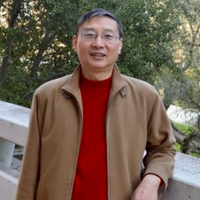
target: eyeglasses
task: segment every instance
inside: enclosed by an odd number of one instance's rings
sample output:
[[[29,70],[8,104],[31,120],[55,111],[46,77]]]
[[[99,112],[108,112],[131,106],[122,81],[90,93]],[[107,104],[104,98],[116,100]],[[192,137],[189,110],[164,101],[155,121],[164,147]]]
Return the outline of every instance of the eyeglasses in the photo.
[[[116,40],[120,38],[120,37],[117,36],[111,33],[109,33],[97,34],[96,32],[88,31],[83,31],[85,32],[81,32],[80,35],[82,40],[88,42],[90,42],[95,41],[98,36],[99,35],[100,35],[104,43],[108,44],[112,44],[116,42]]]

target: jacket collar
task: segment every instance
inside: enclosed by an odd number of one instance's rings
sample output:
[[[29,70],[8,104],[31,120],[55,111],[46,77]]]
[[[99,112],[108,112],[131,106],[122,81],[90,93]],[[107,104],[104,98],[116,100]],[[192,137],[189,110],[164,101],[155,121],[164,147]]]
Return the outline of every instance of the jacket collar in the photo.
[[[68,93],[70,93],[77,97],[80,95],[79,82],[81,71],[81,65],[79,65],[75,70],[68,80],[68,81],[62,88],[66,97],[68,95],[72,96]],[[120,92],[121,96],[124,97],[126,96],[126,92],[125,87],[127,84],[124,80],[118,69],[117,65],[115,63],[113,70],[113,76],[111,90],[111,94],[109,95],[113,96],[116,92]],[[78,99],[80,100],[79,97]]]
[[[121,96],[124,97],[126,96],[126,87],[124,87],[128,85],[127,84],[123,78],[116,64],[115,65],[113,69],[113,75],[112,84],[111,88],[110,95],[111,96],[115,95],[115,93],[120,92]]]

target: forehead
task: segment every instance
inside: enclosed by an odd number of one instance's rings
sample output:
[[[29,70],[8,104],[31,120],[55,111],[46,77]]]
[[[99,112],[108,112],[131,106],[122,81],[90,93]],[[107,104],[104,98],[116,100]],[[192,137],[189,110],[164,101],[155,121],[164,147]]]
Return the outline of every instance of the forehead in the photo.
[[[111,18],[109,17],[104,16],[100,17],[94,17],[90,19],[85,21],[80,27],[79,29],[81,30],[85,30],[89,29],[99,31],[97,30],[106,31],[111,31],[115,32],[118,31],[117,22]]]

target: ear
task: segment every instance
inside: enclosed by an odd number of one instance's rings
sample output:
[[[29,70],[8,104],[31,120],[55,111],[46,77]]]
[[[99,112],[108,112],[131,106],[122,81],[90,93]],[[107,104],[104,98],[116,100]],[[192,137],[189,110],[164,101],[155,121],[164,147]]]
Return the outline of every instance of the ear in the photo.
[[[77,36],[75,35],[73,35],[72,40],[72,46],[75,52],[77,49]]]
[[[123,39],[121,38],[119,42],[119,55],[121,52],[121,50],[123,46]]]

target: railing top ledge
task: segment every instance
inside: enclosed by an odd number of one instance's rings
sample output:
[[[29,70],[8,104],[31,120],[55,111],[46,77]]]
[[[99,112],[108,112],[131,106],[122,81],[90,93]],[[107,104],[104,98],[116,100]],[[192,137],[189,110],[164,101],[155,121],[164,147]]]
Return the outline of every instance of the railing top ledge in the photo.
[[[16,124],[26,127],[28,127],[28,123],[29,117],[30,109],[17,105],[11,103],[3,102],[5,101],[0,101],[0,119],[2,119],[10,122]]]
[[[200,188],[200,158],[199,158],[181,153],[178,153],[177,151],[176,158],[176,162],[175,169],[173,177],[173,179],[177,180],[177,181],[185,183],[186,185],[190,185],[196,187],[196,188]]]
[[[29,119],[30,109],[17,105],[1,101],[0,102],[0,138],[4,138],[3,139],[19,145],[21,146],[25,146],[26,139],[27,135],[28,123]]]

